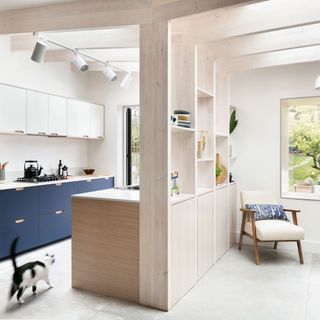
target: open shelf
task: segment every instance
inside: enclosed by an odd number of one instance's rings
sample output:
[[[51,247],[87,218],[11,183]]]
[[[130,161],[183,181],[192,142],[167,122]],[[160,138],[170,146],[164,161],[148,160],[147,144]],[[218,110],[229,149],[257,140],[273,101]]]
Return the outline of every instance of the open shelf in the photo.
[[[190,132],[194,132],[196,131],[192,128],[187,128],[176,126],[171,126],[172,133],[173,132],[187,132],[192,133]]]
[[[173,205],[193,198],[196,196],[193,194],[189,194],[181,193],[181,194],[174,196],[171,197],[171,205]]]
[[[221,139],[230,137],[229,136],[229,135],[225,133],[216,133],[216,138],[220,138]]]
[[[215,160],[212,158],[206,158],[208,159],[205,158],[203,159],[197,159],[198,162],[211,162]]]
[[[212,188],[205,187],[207,188],[202,187],[198,187],[197,190],[197,194],[198,196],[201,195],[212,192],[215,190]]]
[[[212,99],[214,97],[213,94],[214,93],[211,93],[203,89],[198,87],[197,90],[197,97],[203,99]]]
[[[218,190],[229,186],[229,183],[227,182],[224,183],[216,185],[216,190]]]

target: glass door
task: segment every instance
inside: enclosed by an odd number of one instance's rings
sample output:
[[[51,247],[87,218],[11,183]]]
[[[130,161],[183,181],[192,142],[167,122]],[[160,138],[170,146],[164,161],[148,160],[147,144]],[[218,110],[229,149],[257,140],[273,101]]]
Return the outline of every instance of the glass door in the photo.
[[[125,179],[126,185],[132,185],[139,184],[140,168],[140,111],[139,106],[129,106],[125,108],[125,127],[126,131],[125,136]]]

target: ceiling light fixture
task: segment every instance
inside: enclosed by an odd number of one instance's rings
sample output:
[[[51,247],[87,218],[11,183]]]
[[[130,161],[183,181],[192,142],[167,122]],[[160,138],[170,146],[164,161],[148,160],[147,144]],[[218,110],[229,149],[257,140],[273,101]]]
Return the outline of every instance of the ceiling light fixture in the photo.
[[[120,85],[120,87],[125,88],[123,89],[128,89],[131,84],[132,83],[134,78],[133,77],[133,76],[131,72],[127,72]]]
[[[104,65],[103,73],[109,81],[113,81],[117,80],[118,76],[115,70],[121,72],[125,72],[126,74],[122,81],[120,86],[123,88],[128,88],[132,82],[133,78],[132,73],[128,71],[117,66],[112,65],[108,61],[104,61],[90,55],[85,52],[81,51],[77,48],[73,49],[67,46],[47,38],[37,33],[33,34],[39,37],[39,38],[34,49],[31,59],[36,62],[41,63],[48,44],[49,43],[62,48],[69,51],[73,51],[74,55],[72,62],[80,71],[88,71],[89,67],[88,63],[82,58],[85,57]]]
[[[41,63],[42,61],[47,48],[48,43],[47,42],[45,39],[38,39],[37,41],[31,57],[31,60],[38,63]]]
[[[105,68],[102,72],[103,72],[103,73],[109,81],[113,82],[113,81],[117,80],[117,75],[111,68],[108,64],[107,62]]]
[[[315,89],[319,90],[320,88],[320,75],[316,78],[315,85]]]
[[[84,72],[88,70],[89,68],[89,67],[86,61],[79,55],[77,51],[75,51],[72,62],[80,71]]]

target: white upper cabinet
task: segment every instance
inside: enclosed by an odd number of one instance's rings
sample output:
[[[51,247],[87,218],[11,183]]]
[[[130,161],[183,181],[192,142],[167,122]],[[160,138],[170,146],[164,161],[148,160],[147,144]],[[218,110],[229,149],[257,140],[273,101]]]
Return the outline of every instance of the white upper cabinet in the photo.
[[[49,100],[49,96],[48,94],[32,91],[27,91],[27,134],[48,135],[48,128]]]
[[[67,135],[70,137],[85,138],[89,138],[90,134],[90,126],[91,108],[91,104],[81,101],[68,99],[67,104]]]
[[[0,85],[0,132],[5,133],[17,133],[26,134],[26,90],[24,89],[14,87],[5,85]]]
[[[67,98],[16,87],[4,84],[0,84],[0,133],[7,134],[27,134],[49,136],[65,136],[79,138],[104,139],[104,106]]]
[[[49,95],[49,125],[48,134],[51,136],[66,136],[67,134],[67,99],[63,97]]]
[[[104,106],[100,105],[93,104],[92,106],[91,104],[91,114],[90,133],[90,137],[93,138],[103,139],[104,137]]]

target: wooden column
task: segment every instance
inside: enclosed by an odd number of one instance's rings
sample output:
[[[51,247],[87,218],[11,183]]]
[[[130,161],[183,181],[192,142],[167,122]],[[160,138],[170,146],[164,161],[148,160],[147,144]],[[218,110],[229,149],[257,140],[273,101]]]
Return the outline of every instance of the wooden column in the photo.
[[[169,93],[171,83],[169,74],[170,62],[170,24],[166,21],[144,25],[140,26],[140,98],[141,118],[140,122],[141,138],[141,169],[140,183],[141,187],[140,198],[140,303],[149,306],[168,311],[168,287],[169,231],[170,226],[168,217],[169,209],[168,199],[169,195],[168,175],[169,167],[169,112],[170,108]]]

